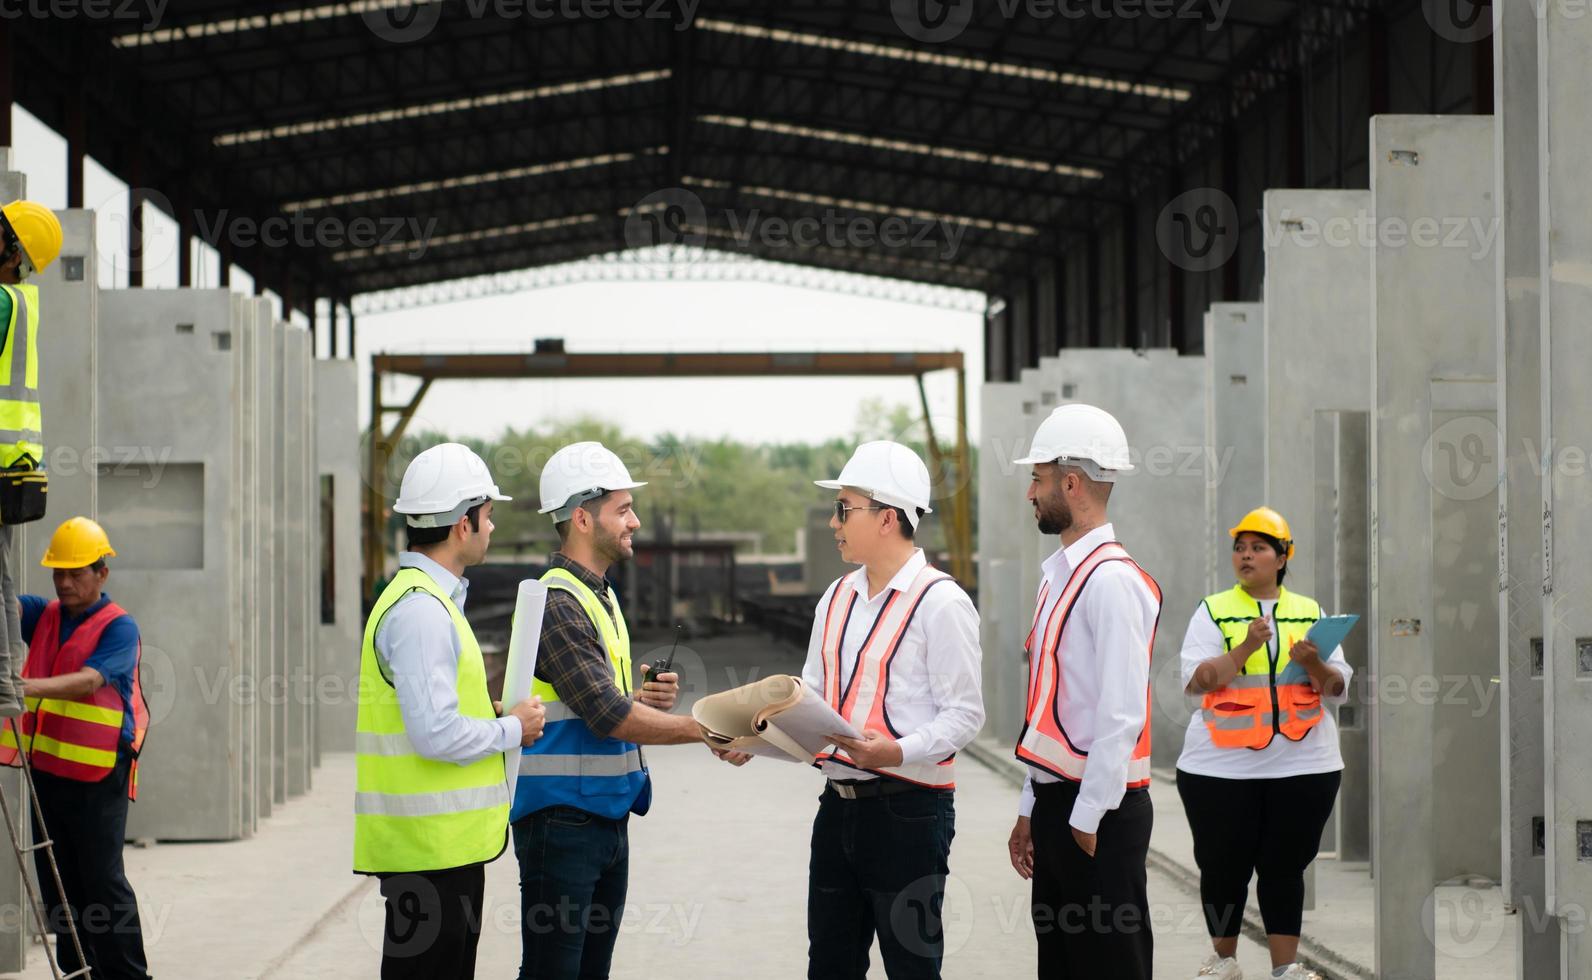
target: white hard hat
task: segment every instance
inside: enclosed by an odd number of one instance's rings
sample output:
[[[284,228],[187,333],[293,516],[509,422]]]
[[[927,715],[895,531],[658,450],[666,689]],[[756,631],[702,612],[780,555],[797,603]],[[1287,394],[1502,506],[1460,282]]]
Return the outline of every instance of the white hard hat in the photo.
[[[424,450],[410,462],[402,479],[399,496],[393,507],[394,512],[406,515],[410,527],[448,527],[457,522],[470,508],[488,500],[507,501],[513,498],[500,493],[484,461],[468,447],[458,443],[443,443]]]
[[[920,457],[911,449],[898,443],[887,441],[872,441],[859,446],[835,480],[814,481],[817,486],[828,489],[852,488],[875,500],[902,509],[915,530],[919,521],[918,509],[930,514],[931,484],[929,471]]]
[[[1123,428],[1112,415],[1092,405],[1074,403],[1058,406],[1041,422],[1034,435],[1030,451],[1026,457],[1014,461],[1018,466],[1057,462],[1083,469],[1091,479],[1101,482],[1114,482],[1118,474],[1133,471],[1128,444]]]
[[[572,444],[559,449],[542,469],[540,480],[541,514],[552,514],[555,523],[567,520],[573,507],[608,492],[644,487],[647,483],[633,481],[623,460],[598,442],[592,441]]]

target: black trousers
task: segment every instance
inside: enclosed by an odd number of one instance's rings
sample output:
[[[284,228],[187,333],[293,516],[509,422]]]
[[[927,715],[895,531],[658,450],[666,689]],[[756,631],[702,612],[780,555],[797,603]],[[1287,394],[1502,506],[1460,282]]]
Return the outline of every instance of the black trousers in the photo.
[[[33,823],[34,841],[43,841],[48,831],[65,895],[56,888],[45,851],[35,851],[35,867],[50,930],[56,935],[57,957],[63,976],[83,968],[67,931],[68,915],[74,924],[95,980],[146,980],[148,973],[136,896],[125,874],[123,860],[128,802],[127,791],[131,760],[123,758],[105,779],[93,784],[33,771],[33,780],[46,827]]]
[[[809,980],[862,980],[868,975],[869,953],[876,931],[886,974],[892,980],[938,980],[944,951],[942,910],[949,851],[954,834],[953,792],[948,790],[914,789],[892,795],[845,800],[826,785],[813,826],[808,893]]]
[[[1334,772],[1273,779],[1227,779],[1177,771],[1177,783],[1194,839],[1194,854],[1200,873],[1201,898],[1209,934],[1214,938],[1238,937],[1251,875],[1258,875],[1257,896],[1267,934],[1296,937],[1300,934],[1305,891],[1303,873],[1318,853],[1321,835],[1339,789],[1341,772]]]
[[[1069,822],[1079,785],[1065,780],[1055,783],[1034,783],[1035,803],[1031,817],[1034,863],[1031,911],[1038,943],[1038,977],[1043,980],[1151,980],[1154,941],[1149,914],[1146,861],[1153,822],[1153,807],[1147,790],[1129,790],[1118,808],[1105,814],[1098,828],[1096,853],[1092,859],[1076,842]]]
[[[484,865],[475,865],[441,871],[379,875],[381,893],[386,900],[381,980],[470,980],[474,977],[478,942],[481,930],[484,887]]]

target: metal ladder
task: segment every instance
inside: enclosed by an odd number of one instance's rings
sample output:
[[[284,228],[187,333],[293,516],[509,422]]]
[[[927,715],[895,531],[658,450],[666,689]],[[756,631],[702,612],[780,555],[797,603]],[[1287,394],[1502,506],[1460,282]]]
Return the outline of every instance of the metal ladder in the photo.
[[[6,718],[4,723],[11,731],[19,747],[17,755],[24,775],[25,788],[37,826],[45,831],[46,839],[31,845],[23,846],[18,823],[13,814],[10,802],[0,783],[0,809],[7,827],[22,880],[27,892],[35,923],[41,938],[49,935],[42,901],[25,864],[24,856],[40,850],[45,851],[56,891],[65,906],[65,895],[53,848],[34,787],[28,755],[21,747],[25,744],[18,730],[16,718]],[[90,977],[91,973],[72,916],[68,913],[65,917],[66,928],[81,968],[65,976],[61,973],[55,950],[47,940],[43,942],[45,953],[55,980],[73,980]]]

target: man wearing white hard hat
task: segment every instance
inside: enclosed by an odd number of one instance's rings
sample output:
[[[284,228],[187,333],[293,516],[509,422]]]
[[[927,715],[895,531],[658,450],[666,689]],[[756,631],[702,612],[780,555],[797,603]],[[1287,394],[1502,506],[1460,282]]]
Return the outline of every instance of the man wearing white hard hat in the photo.
[[[1071,404],[1058,407],[1037,428],[1029,454],[1015,463],[1032,468],[1028,495],[1040,533],[1060,535],[1060,547],[1042,563],[1043,579],[1026,648],[1030,666],[1029,704],[1015,754],[1030,767],[1008,851],[1016,872],[1033,881],[1031,911],[1038,943],[1038,977],[1150,980],[1154,941],[1148,914],[1146,860],[1153,818],[1150,796],[1150,655],[1161,604],[1160,588],[1117,541],[1106,510],[1117,476],[1133,471],[1126,435],[1115,418],[1093,405]]]
[[[945,944],[940,919],[954,821],[955,756],[984,725],[978,614],[969,597],[949,575],[931,566],[914,540],[923,517],[930,512],[931,482],[927,467],[911,448],[880,440],[859,446],[838,477],[816,485],[837,492],[831,524],[842,559],[862,567],[831,584],[818,604],[802,679],[864,736],[859,739],[836,735],[834,749],[819,756],[818,766],[827,779],[813,827],[808,892],[809,979],[860,980],[868,974],[869,949],[877,932],[886,975],[892,980],[939,977]]]
[[[399,570],[374,604],[363,635],[356,733],[355,872],[377,875],[386,904],[381,978],[473,978],[481,922],[485,866],[505,850],[510,802],[501,754],[534,741],[541,735],[545,711],[532,697],[501,717],[489,695],[482,652],[462,612],[468,587],[464,570],[483,561],[491,538],[493,502],[510,500],[499,492],[484,462],[466,446],[449,442],[425,450],[408,465],[393,511],[405,515],[408,547],[399,557]]]
[[[541,513],[551,517],[562,541],[542,579],[548,588],[533,689],[547,708],[546,737],[523,752],[511,817],[521,885],[522,980],[595,980],[607,977],[624,910],[628,879],[628,818],[646,814],[651,804],[651,783],[640,746],[701,742],[700,730],[690,716],[668,714],[677,699],[677,675],[645,676],[639,691],[633,678],[629,636],[620,604],[606,573],[633,555],[633,536],[640,525],[631,491],[640,487],[618,456],[595,441],[565,446],[552,456],[540,475]]]

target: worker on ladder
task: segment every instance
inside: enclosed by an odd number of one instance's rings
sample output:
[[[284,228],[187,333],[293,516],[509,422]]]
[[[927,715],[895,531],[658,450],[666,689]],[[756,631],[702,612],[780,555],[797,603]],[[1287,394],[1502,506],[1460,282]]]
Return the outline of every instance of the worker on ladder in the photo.
[[[356,731],[354,871],[377,876],[386,903],[381,979],[466,980],[474,976],[484,897],[484,865],[496,859],[506,847],[510,798],[503,755],[541,736],[544,711],[533,697],[518,703],[503,717],[490,697],[482,651],[462,611],[468,587],[464,569],[483,562],[491,539],[493,503],[512,499],[500,493],[482,459],[462,443],[443,443],[416,455],[404,474],[394,512],[406,515],[408,549],[371,611],[362,640]]]
[[[103,591],[110,572],[105,560],[116,555],[102,526],[85,517],[75,517],[57,527],[41,564],[53,570],[54,602],[32,595],[20,596],[22,631],[29,643],[22,679],[27,711],[20,720],[22,750],[26,751],[43,826],[33,824],[34,841],[53,840],[53,847],[33,852],[46,919],[56,936],[56,956],[63,976],[83,968],[68,930],[73,923],[94,980],[141,980],[148,977],[137,899],[122,866],[128,803],[136,798],[138,761],[149,719],[139,679],[142,640],[135,620]],[[0,764],[20,764],[15,720],[0,729]]]
[[[23,709],[18,670],[25,653],[16,586],[11,574],[14,526],[44,517],[45,485],[37,344],[40,309],[38,288],[25,282],[32,275],[49,267],[61,253],[64,235],[59,221],[49,207],[21,199],[0,207],[0,328],[5,332],[0,344],[0,605],[4,618],[4,634],[0,636],[0,717],[18,717]]]

